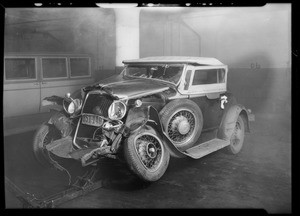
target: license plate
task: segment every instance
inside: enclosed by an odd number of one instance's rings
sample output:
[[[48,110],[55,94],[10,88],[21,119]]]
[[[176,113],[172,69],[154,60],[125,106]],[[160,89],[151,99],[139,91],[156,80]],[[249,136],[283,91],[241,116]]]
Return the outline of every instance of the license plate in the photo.
[[[82,117],[82,124],[84,124],[98,127],[102,125],[103,124],[103,120],[100,116],[91,114],[83,114]]]

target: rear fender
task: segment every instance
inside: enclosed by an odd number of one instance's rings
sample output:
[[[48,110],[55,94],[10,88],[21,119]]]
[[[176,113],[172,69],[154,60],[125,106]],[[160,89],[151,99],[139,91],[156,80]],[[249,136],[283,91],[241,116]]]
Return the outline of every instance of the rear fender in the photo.
[[[239,116],[241,116],[245,124],[245,130],[246,132],[250,132],[250,128],[249,121],[248,112],[245,107],[239,104],[236,104],[232,106],[224,113],[218,132],[218,138],[222,139],[229,140],[234,130],[235,125],[237,120]]]

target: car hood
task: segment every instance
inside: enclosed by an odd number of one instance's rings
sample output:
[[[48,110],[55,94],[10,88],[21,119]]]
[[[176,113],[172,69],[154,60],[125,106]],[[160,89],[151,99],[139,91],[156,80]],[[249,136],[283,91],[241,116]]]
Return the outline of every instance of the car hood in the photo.
[[[121,76],[117,76],[115,77],[111,77],[96,83],[96,86],[102,85],[101,86],[109,89],[113,95],[117,96],[121,99],[126,98],[130,99],[144,96],[161,92],[169,89],[172,85],[173,84],[170,84],[158,81],[140,78],[128,78]]]

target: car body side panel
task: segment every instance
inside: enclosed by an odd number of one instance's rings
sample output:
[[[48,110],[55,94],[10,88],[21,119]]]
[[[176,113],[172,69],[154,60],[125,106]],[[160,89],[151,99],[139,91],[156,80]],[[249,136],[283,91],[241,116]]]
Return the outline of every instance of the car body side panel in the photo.
[[[195,97],[190,99],[197,104],[200,108],[202,112],[203,118],[203,130],[204,130],[215,127],[218,123],[223,112],[223,110],[221,110],[220,105],[219,98],[217,99],[209,99],[205,96],[201,96],[203,97]]]
[[[232,94],[228,93],[224,93],[219,95],[221,96],[217,98],[211,98],[211,99],[206,96],[197,97],[189,98],[193,101],[199,106],[202,112],[203,116],[203,130],[207,130],[219,127],[220,124],[224,113],[228,108],[229,107],[236,103],[236,101]],[[226,95],[226,100],[227,101],[223,102],[224,108],[223,110],[222,105],[222,101],[221,97]]]

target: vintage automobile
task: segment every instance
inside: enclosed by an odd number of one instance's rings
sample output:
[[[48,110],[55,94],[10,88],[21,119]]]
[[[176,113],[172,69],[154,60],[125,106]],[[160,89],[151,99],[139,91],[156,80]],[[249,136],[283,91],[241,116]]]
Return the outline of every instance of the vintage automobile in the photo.
[[[170,155],[177,158],[188,157],[198,159],[217,150],[224,148],[228,153],[237,154],[241,150],[244,141],[245,131],[249,133],[249,116],[251,111],[239,104],[231,93],[227,91],[227,77],[228,67],[215,58],[193,57],[171,57],[162,56],[123,61],[124,68],[121,74],[111,77],[89,86],[80,89],[72,94],[68,93],[64,98],[56,96],[47,97],[43,101],[43,106],[51,106],[54,113],[50,120],[42,125],[35,133],[33,145],[33,151],[38,161],[44,165],[60,166],[55,157],[66,158],[81,161],[82,166],[101,164],[101,159],[107,157],[119,160],[126,163],[131,171],[142,180],[150,182],[160,179],[168,167]]]

